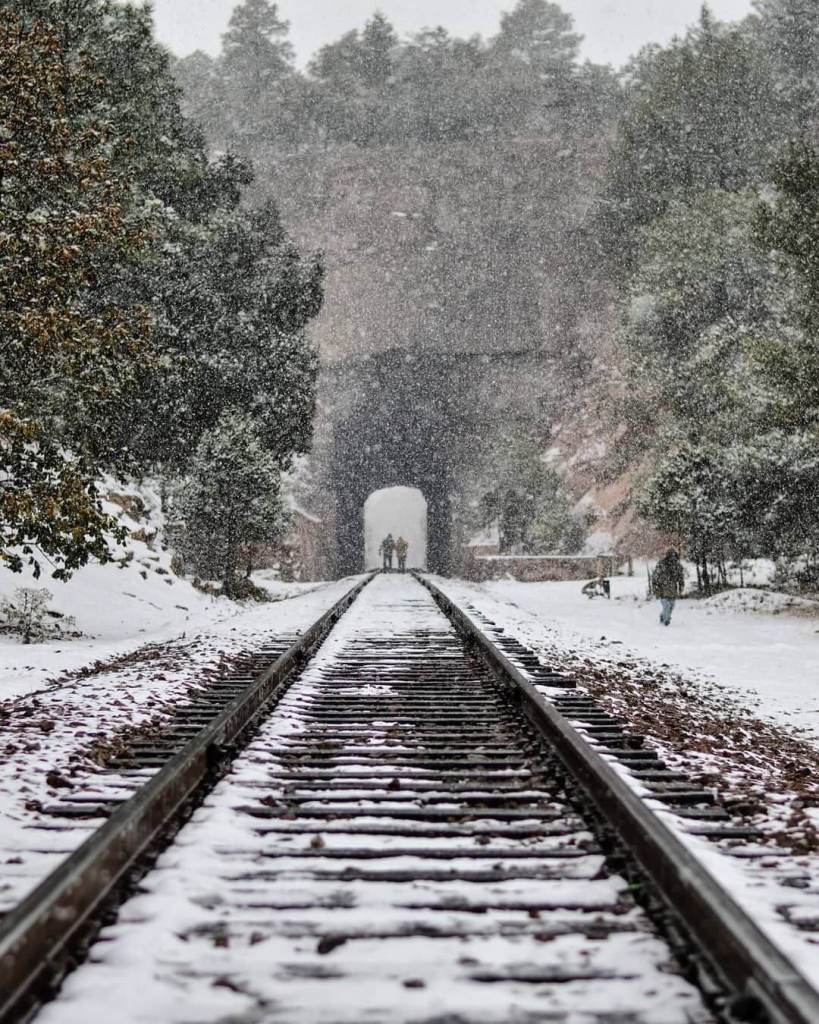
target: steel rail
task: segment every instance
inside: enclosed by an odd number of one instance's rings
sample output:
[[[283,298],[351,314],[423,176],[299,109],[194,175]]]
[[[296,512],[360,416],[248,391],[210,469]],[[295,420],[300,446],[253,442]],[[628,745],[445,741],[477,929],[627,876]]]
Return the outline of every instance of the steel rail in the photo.
[[[560,758],[654,884],[660,897],[685,927],[729,995],[729,1009],[739,1020],[759,1020],[758,1009],[762,1009],[771,1024],[817,1024],[819,1020],[819,992],[662,820],[510,660],[483,631],[440,587],[422,573],[414,574],[429,591],[441,609],[465,637],[473,642],[494,670],[512,682],[521,710],[555,749]]]
[[[296,669],[310,656],[371,579],[372,574],[355,585],[327,611],[282,655],[177,753],[135,794],[15,908],[0,921],[0,1024],[12,1024],[70,949],[72,943],[133,866],[222,760],[233,752],[232,745],[265,704],[281,695]]]

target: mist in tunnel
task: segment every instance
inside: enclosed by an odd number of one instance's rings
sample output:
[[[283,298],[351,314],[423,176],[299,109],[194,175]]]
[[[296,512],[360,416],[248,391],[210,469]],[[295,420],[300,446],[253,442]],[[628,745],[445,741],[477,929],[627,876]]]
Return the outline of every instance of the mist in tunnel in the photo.
[[[419,488],[400,486],[395,486],[374,491],[367,499],[364,506],[364,518],[365,568],[370,569],[382,567],[382,557],[379,550],[383,538],[390,532],[396,541],[400,535],[408,542],[407,568],[427,569],[427,502]],[[397,568],[397,557],[393,563]]]

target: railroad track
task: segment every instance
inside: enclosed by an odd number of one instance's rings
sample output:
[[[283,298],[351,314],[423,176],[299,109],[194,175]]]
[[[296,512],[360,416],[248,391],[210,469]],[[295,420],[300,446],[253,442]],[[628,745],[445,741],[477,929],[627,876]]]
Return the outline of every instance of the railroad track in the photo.
[[[473,609],[456,607],[432,581],[382,575],[355,589],[254,681],[226,680],[228,707],[193,707],[168,732],[121,754],[88,802],[74,795],[52,809],[55,816],[98,816],[104,821],[82,848],[0,924],[0,1021],[19,1021],[42,1007],[74,960],[88,959],[37,1017],[44,1024],[87,1022],[117,995],[117,1022],[275,1021],[335,1024],[396,1021],[448,1024],[555,1021],[607,1024],[702,1024],[711,1021],[819,1022],[817,994],[705,872],[624,779],[618,762],[700,834],[746,836],[706,792],[668,770],[637,737]],[[89,934],[111,917],[117,887],[139,872],[193,807],[194,813],[89,951]]]

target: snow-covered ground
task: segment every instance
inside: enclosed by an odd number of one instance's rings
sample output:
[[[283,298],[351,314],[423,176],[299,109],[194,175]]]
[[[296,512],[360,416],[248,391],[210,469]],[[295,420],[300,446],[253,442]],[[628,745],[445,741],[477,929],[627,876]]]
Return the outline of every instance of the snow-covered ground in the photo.
[[[76,572],[67,583],[51,579],[46,565],[39,580],[28,569],[20,575],[0,570],[0,600],[13,600],[17,588],[46,588],[51,594],[50,608],[75,620],[69,629],[82,635],[24,646],[18,637],[0,632],[0,706],[4,700],[40,690],[56,677],[130,653],[143,646],[188,637],[212,625],[243,613],[246,609],[232,601],[201,592],[171,570],[171,554],[155,541],[164,526],[157,495],[148,487],[135,488],[119,497],[128,510],[106,500],[106,511],[117,515],[132,533],[125,545],[114,550],[115,561],[102,565],[92,563]],[[259,572],[254,579],[277,601],[312,589],[317,584],[281,583],[268,572]]]
[[[611,601],[583,596],[579,582],[522,583],[511,581],[488,582],[473,589],[533,617],[545,628],[547,637],[559,636],[563,642],[611,657],[630,655],[648,659],[659,665],[709,677],[740,696],[755,713],[819,742],[819,604],[750,588],[727,592],[705,600],[688,599],[677,602],[670,628],[659,625],[659,602],[646,600],[646,577],[638,568],[636,577],[613,577]]]
[[[41,811],[67,791],[78,789],[93,791],[99,765],[130,729],[160,726],[177,705],[203,689],[239,656],[275,643],[278,638],[302,632],[352,588],[358,577],[320,585],[301,585],[301,595],[271,603],[243,607],[228,601],[216,602],[223,621],[207,623],[207,613],[199,618],[193,630],[194,619],[182,621],[170,617],[153,635],[155,642],[147,645],[145,634],[117,640],[110,637],[75,651],[74,664],[83,657],[107,657],[119,647],[130,652],[62,676],[69,663],[62,660],[68,644],[51,644],[18,648],[44,668],[38,689],[0,702],[0,823],[0,913],[16,902],[83,839],[94,823],[78,822],[75,828]],[[115,595],[105,594],[100,603],[116,603]],[[156,641],[164,628],[166,640]],[[278,586],[280,593],[295,585]]]
[[[756,628],[801,652],[803,673],[802,694],[806,700],[816,682],[816,619],[808,620],[809,636],[799,631],[799,620],[740,610],[747,604],[744,595],[698,603],[676,622],[686,624],[691,637],[678,640],[678,667],[673,667],[664,644],[675,627],[661,628],[655,618],[655,605],[638,598],[646,583],[615,579],[614,585],[632,596],[621,602],[581,597],[579,584],[498,582],[480,585],[438,578],[434,581],[460,605],[532,648],[544,663],[576,680],[578,693],[587,692],[607,711],[640,735],[670,769],[684,774],[694,784],[714,791],[735,820],[759,832],[758,842],[728,839],[714,841],[692,834],[692,821],[651,797],[650,791],[621,764],[616,769],[769,937],[815,985],[819,975],[819,754],[812,730],[813,746],[792,723],[797,713],[776,712],[769,690],[763,700],[739,683],[747,676],[764,683],[765,668],[754,670],[753,657],[744,661],[745,668],[730,676],[736,685],[715,682],[709,671],[695,671],[690,665],[711,669],[714,664],[697,649],[697,634],[717,650],[752,641]],[[765,658],[766,643],[756,644],[757,657]],[[785,664],[796,667],[799,659],[793,651]],[[798,676],[794,670],[791,689],[798,691]],[[538,688],[548,703],[552,690]],[[643,638],[653,628],[658,640]]]
[[[411,659],[436,658],[433,640],[427,655],[416,648],[418,629],[433,637],[452,637],[451,627],[411,576],[383,575],[370,584],[222,782],[206,799],[91,953],[90,961],[69,978],[59,1000],[43,1009],[41,1024],[88,1024],[106,1021],[111,992],[116,992],[122,1024],[288,1021],[297,1024],[429,1021],[561,1021],[565,1024],[647,1020],[659,1024],[712,1020],[638,909],[625,897],[627,881],[605,871],[597,851],[575,856],[592,837],[558,797],[544,795],[544,808],[563,814],[560,830],[534,837],[504,833],[510,825],[444,791],[448,773],[405,764],[400,752],[415,748],[418,711],[393,709],[388,721],[373,720],[366,743],[374,757],[362,755],[356,734],[330,743],[330,750],[317,755],[332,775],[327,791],[304,789],[304,767],[290,759],[305,733],[318,750],[326,729],[312,715],[343,692],[360,727],[369,726],[370,712],[356,703],[363,690],[399,698]],[[372,642],[391,638],[391,648],[378,663],[379,686],[362,686],[352,666]],[[453,675],[465,675],[466,661],[453,645],[442,659]],[[495,875],[487,884],[468,875],[490,866]],[[364,770],[381,792],[359,783]],[[412,788],[430,780],[439,793]],[[493,777],[475,787],[495,792]],[[255,808],[270,811],[271,818],[246,813]],[[438,810],[453,817],[425,821]],[[479,743],[490,745],[491,729]]]

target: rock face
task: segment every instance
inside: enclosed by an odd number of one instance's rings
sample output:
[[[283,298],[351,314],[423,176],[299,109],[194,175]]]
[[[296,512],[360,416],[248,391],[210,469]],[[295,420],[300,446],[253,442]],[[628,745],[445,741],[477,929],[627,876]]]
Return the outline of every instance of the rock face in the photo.
[[[417,144],[373,149],[337,148],[278,158],[262,170],[261,186],[276,195],[289,230],[301,247],[323,249],[327,259],[326,304],[314,330],[324,361],[335,362],[394,349],[498,352],[538,349],[554,350],[568,343],[576,326],[578,289],[573,279],[573,235],[581,225],[593,197],[602,156],[602,139],[575,150],[557,149],[561,143],[545,138],[509,138],[446,144]]]
[[[580,245],[603,165],[606,139],[586,140],[569,149],[565,142],[539,136],[370,149],[336,148],[275,157],[262,167],[257,188],[276,195],[288,230],[302,250],[323,249],[327,266],[325,309],[312,329],[323,360],[314,457],[320,485],[314,501],[331,534],[337,572],[359,569],[363,546],[362,505],[371,491],[400,483],[421,488],[430,505],[430,568],[446,571],[459,557],[461,540],[452,511],[452,495],[474,467],[475,446],[512,417],[547,436],[553,424],[574,415],[585,404],[590,370],[612,328],[611,295],[590,273]],[[566,480],[579,499],[587,488],[585,477],[576,484],[569,464]]]

